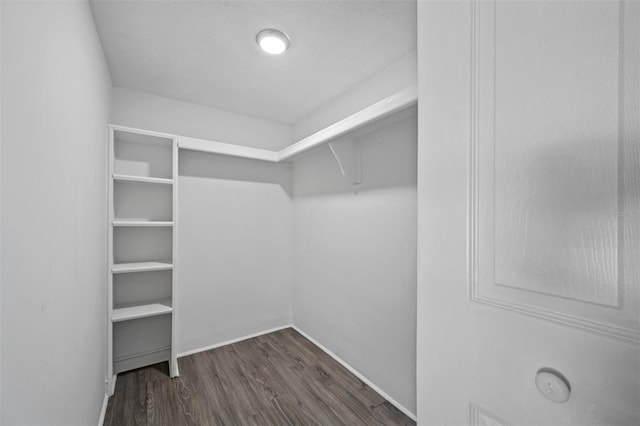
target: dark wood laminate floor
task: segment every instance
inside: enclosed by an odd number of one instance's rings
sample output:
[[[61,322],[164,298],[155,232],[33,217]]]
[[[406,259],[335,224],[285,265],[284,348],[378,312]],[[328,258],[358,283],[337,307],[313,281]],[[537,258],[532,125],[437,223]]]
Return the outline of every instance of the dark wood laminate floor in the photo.
[[[316,346],[291,328],[179,359],[180,378],[169,379],[167,362],[118,375],[114,397],[110,397],[104,425],[382,425],[414,425],[414,422]]]

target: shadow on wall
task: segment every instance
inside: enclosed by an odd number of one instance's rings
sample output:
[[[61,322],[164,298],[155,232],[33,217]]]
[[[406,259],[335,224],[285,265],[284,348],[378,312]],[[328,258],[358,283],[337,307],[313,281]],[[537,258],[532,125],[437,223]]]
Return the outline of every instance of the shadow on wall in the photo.
[[[179,176],[184,176],[209,179],[238,181],[280,185],[291,199],[292,194],[291,175],[291,165],[284,163],[272,163],[261,161],[186,150],[181,150],[179,158]]]
[[[293,197],[307,197],[331,194],[354,194],[392,187],[415,186],[417,181],[417,107],[411,107],[341,137],[331,142],[334,150],[340,159],[346,176],[341,171],[340,165],[326,143],[295,160],[294,164]],[[358,159],[358,148],[360,152]]]

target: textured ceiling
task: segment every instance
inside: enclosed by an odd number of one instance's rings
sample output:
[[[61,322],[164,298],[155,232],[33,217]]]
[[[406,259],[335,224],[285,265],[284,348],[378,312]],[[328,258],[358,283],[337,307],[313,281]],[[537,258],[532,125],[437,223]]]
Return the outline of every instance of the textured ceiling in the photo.
[[[92,8],[114,85],[190,102],[292,124],[321,106],[348,88],[414,49],[416,42],[416,1],[371,1],[367,0],[337,1],[264,1],[92,1]],[[291,37],[291,48],[283,56],[271,56],[260,51],[255,42],[255,33],[264,28],[279,28]]]

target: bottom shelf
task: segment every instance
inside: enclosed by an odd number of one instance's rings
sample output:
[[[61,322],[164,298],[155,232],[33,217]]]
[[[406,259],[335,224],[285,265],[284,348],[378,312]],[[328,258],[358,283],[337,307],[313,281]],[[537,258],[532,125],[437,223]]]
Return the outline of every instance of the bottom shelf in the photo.
[[[157,315],[124,321],[114,322],[110,324],[112,328],[112,359],[113,371],[115,374],[164,361],[170,361],[172,345],[172,315]]]
[[[170,314],[172,311],[171,299],[160,299],[162,300],[151,301],[144,304],[140,304],[116,307],[113,311],[111,318],[112,322],[117,322],[143,318],[166,314]]]

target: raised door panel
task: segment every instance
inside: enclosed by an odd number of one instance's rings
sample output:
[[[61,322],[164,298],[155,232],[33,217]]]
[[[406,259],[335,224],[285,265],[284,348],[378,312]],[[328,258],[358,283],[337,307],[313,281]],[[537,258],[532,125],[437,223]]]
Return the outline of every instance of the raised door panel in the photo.
[[[639,254],[636,249],[640,211],[637,190],[638,162],[632,159],[638,143],[638,120],[631,119],[638,110],[638,56],[637,25],[629,25],[634,13],[625,13],[625,2],[510,2],[476,2],[474,9],[474,67],[471,202],[471,300],[630,340],[638,340],[638,269],[633,260]]]

